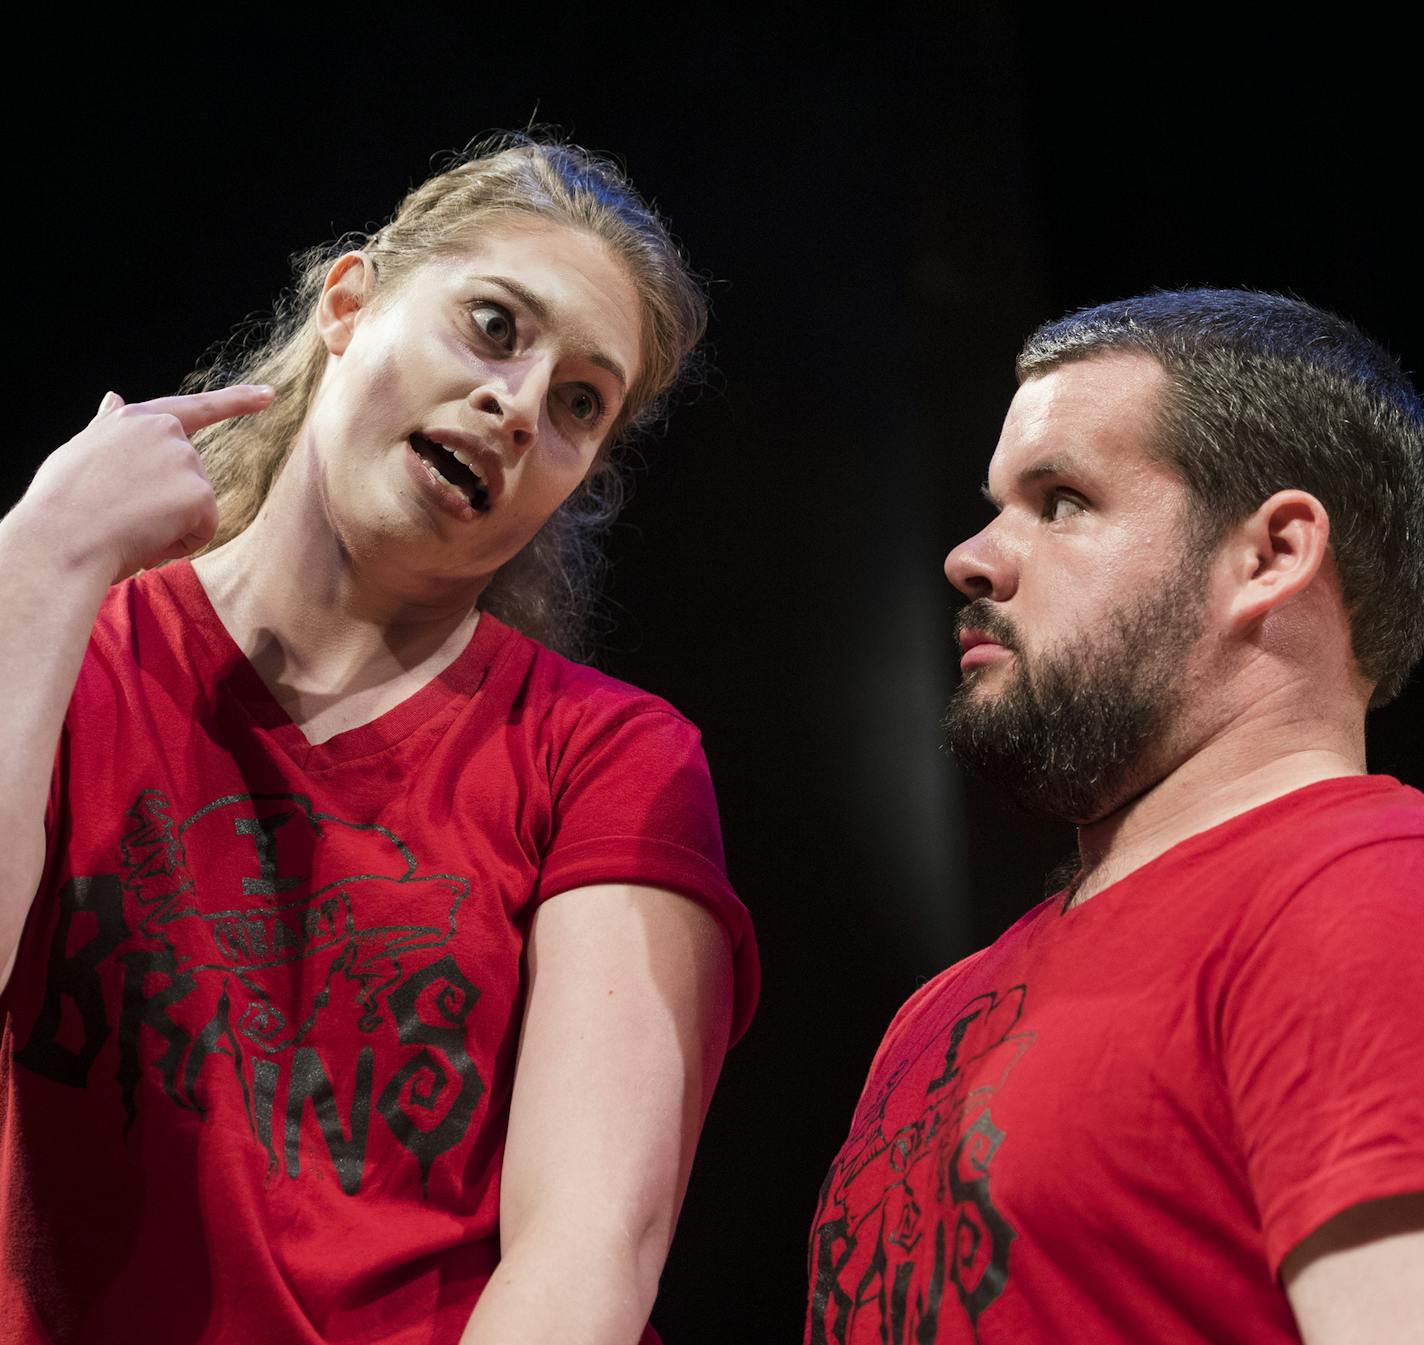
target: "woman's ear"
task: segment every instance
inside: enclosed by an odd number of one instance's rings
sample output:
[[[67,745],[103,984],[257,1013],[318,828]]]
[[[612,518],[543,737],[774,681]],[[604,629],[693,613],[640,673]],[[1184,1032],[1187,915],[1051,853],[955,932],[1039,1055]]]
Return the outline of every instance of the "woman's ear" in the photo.
[[[326,276],[316,312],[317,326],[329,353],[336,356],[344,355],[359,316],[368,304],[374,287],[374,272],[369,258],[361,252],[345,253],[333,263]]]
[[[1240,630],[1255,624],[1311,585],[1328,556],[1330,528],[1328,513],[1317,498],[1306,492],[1292,489],[1275,493],[1233,530],[1224,545],[1231,585],[1230,613],[1232,624]]]

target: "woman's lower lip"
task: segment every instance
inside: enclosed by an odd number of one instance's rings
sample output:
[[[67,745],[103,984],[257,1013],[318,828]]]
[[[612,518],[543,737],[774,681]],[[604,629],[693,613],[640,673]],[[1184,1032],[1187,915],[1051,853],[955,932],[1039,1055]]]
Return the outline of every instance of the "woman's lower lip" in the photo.
[[[437,480],[422,458],[407,441],[405,448],[404,458],[408,472],[423,496],[442,511],[463,522],[468,522],[479,517],[479,514],[453,486]]]
[[[1009,649],[1002,645],[990,642],[976,644],[964,652],[960,661],[961,671],[994,662],[1011,653]]]

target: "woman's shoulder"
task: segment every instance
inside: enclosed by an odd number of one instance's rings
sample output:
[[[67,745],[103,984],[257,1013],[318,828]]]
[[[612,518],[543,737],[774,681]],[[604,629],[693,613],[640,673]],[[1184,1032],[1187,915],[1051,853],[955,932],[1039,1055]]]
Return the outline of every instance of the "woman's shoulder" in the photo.
[[[502,638],[502,648],[495,661],[494,676],[510,683],[516,699],[525,710],[538,706],[582,719],[595,719],[610,724],[645,715],[666,717],[692,727],[690,719],[666,699],[601,670],[564,656],[486,613],[481,616],[481,625],[490,624]]]
[[[96,617],[91,636],[91,652],[123,653],[143,635],[149,640],[159,636],[180,644],[192,638],[193,627],[203,625],[201,605],[192,591],[191,566],[177,562],[162,567],[142,570],[112,585],[107,592]]]

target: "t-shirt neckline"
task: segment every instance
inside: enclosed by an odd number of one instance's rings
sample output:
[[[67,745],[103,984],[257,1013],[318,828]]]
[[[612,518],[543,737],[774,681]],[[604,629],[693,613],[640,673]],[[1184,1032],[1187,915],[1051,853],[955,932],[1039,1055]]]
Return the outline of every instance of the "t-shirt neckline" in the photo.
[[[188,647],[189,658],[207,661],[223,696],[236,700],[255,725],[304,770],[317,770],[365,758],[391,748],[458,701],[465,702],[480,690],[497,655],[512,631],[487,612],[482,612],[467,647],[442,671],[400,703],[368,723],[347,730],[314,745],[293,720],[228,631],[189,559],[173,561],[153,573],[187,615],[196,638]]]
[[[1060,922],[1066,923],[1081,917],[1083,912],[1097,906],[1106,897],[1110,899],[1102,909],[1108,909],[1138,885],[1139,880],[1149,879],[1157,866],[1170,859],[1182,859],[1203,848],[1219,845],[1230,838],[1234,831],[1259,825],[1283,807],[1297,805],[1304,796],[1352,785],[1372,790],[1398,787],[1400,782],[1391,776],[1365,773],[1341,775],[1311,781],[1226,818],[1210,827],[1183,838],[1159,854],[1118,878],[1085,902],[1062,909],[1062,889],[1050,895],[1036,910],[1051,909]]]

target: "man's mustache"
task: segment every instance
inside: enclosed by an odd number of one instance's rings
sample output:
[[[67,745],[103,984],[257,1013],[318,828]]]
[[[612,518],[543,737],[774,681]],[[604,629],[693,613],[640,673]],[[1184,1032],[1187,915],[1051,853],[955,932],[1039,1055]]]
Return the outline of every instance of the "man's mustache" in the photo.
[[[967,628],[982,631],[997,643],[1009,649],[1017,648],[1018,640],[1017,633],[1012,623],[998,611],[994,603],[990,599],[983,598],[970,601],[956,616],[956,635],[960,634]]]

